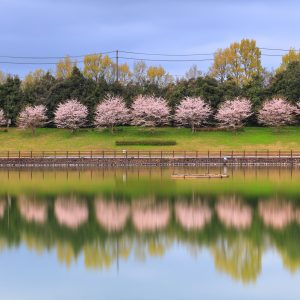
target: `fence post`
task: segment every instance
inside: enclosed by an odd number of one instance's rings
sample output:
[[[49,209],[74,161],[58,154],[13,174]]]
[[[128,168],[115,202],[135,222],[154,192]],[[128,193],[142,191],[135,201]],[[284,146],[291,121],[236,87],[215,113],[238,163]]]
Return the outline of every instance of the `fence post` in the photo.
[[[104,149],[102,152],[102,157],[104,160]]]

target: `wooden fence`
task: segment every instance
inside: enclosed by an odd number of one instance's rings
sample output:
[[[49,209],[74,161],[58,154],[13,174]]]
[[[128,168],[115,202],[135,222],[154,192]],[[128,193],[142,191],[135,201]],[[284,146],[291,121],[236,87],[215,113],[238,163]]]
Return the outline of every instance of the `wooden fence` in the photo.
[[[230,151],[226,150],[210,151],[149,151],[140,150],[142,151],[132,150],[92,150],[90,151],[0,151],[0,159],[17,158],[99,158],[164,158],[221,158],[225,159],[236,158],[284,158],[293,158],[300,157],[300,150],[280,151],[282,150],[275,151],[263,150],[253,151]]]

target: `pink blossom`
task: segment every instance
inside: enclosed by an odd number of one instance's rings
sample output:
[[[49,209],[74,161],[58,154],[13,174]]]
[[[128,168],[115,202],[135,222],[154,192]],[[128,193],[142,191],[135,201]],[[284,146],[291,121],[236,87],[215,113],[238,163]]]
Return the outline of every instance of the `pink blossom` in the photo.
[[[251,208],[247,205],[246,204],[242,204],[242,202],[233,198],[231,199],[225,199],[218,202],[216,206],[216,211],[219,218],[225,225],[227,227],[232,227],[238,229],[246,229],[250,227],[252,222],[252,212]]]
[[[94,125],[97,127],[110,127],[112,131],[115,126],[126,124],[129,120],[129,109],[126,108],[123,97],[115,96],[108,95],[103,102],[99,103],[96,108],[95,116],[94,121]]]
[[[59,104],[55,112],[55,116],[54,121],[58,128],[67,128],[73,130],[73,131],[85,125],[88,113],[88,110],[86,106],[82,104],[77,100],[73,99],[69,100],[65,101],[67,102],[61,103]]]
[[[183,203],[176,203],[175,208],[176,218],[180,223],[186,230],[195,230],[204,228],[204,227],[211,219],[212,213],[208,205],[200,202],[196,203],[189,204]]]
[[[87,221],[88,217],[88,209],[85,203],[83,202],[77,201],[76,199],[72,198],[68,199],[64,198],[58,198],[55,202],[54,211],[55,209],[55,215],[58,221],[58,223],[72,229],[75,229]]]
[[[243,122],[252,115],[251,109],[252,109],[251,103],[248,99],[242,98],[237,98],[234,100],[228,100],[221,104],[219,108],[215,117],[216,119],[219,123],[221,127],[228,128],[235,130],[243,126]]]
[[[47,120],[46,111],[46,107],[43,105],[37,105],[35,106],[28,106],[23,109],[20,113],[17,121],[18,127],[26,129],[28,128],[32,129],[33,134],[34,133],[36,128],[39,127],[43,127],[45,124]]]
[[[138,231],[153,231],[165,228],[168,224],[170,217],[170,211],[168,203],[152,204],[146,201],[141,201],[134,204],[132,212],[132,220],[134,225]]]
[[[112,201],[108,202],[101,199],[97,199],[95,203],[96,217],[98,221],[103,227],[109,231],[118,231],[124,228],[126,224],[128,217],[129,217],[130,209],[128,205],[124,203],[120,203],[116,201]]]
[[[167,103],[163,98],[151,96],[145,96],[140,95],[136,99],[132,105],[132,113],[131,111],[132,119],[132,123],[133,125],[149,127],[161,126],[168,125],[170,120],[170,109]]]
[[[263,105],[258,114],[258,122],[266,126],[279,127],[286,124],[291,124],[294,120],[294,116],[296,112],[296,108],[285,100],[280,98],[273,98],[275,99],[264,101]]]
[[[47,218],[47,206],[45,203],[38,201],[33,200],[28,198],[24,196],[21,196],[18,200],[18,205],[20,213],[24,219],[28,221],[29,222],[34,222],[40,224],[46,223],[45,222]]]
[[[259,213],[263,220],[265,224],[266,225],[271,227],[275,229],[283,229],[293,221],[293,208],[291,204],[287,202],[282,202],[277,200],[274,200],[270,201],[261,201],[259,204]]]
[[[182,100],[180,104],[176,110],[175,117],[175,121],[179,124],[183,126],[187,126],[191,127],[193,132],[194,132],[195,126],[200,126],[204,124],[208,119],[212,111],[209,105],[205,103],[205,102],[202,98],[198,97],[192,98],[194,97],[186,97],[186,98]]]
[[[7,124],[7,120],[5,116],[4,112],[1,108],[0,110],[0,126],[5,126]]]

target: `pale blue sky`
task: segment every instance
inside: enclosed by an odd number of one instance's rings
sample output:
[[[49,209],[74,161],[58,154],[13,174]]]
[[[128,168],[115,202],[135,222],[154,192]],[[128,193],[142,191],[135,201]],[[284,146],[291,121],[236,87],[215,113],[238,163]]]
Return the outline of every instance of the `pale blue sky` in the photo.
[[[235,0],[134,0],[123,1],[119,0],[102,1],[96,0],[0,0],[0,55],[25,56],[63,56],[67,54],[75,55],[119,49],[123,50],[147,52],[178,53],[202,53],[213,52],[218,48],[227,46],[231,42],[245,37],[256,39],[260,47],[281,48],[300,47],[299,33],[300,27],[300,2],[293,0],[280,1],[276,0],[253,0],[249,1]],[[184,74],[192,63],[188,62],[172,63],[161,63],[172,74]],[[22,76],[28,71],[38,66],[29,66],[0,64],[0,69],[7,72],[18,73]],[[269,68],[276,67],[281,59],[277,57],[263,57],[263,64]],[[205,71],[210,63],[206,62],[198,62],[199,68]],[[1,57],[0,61],[9,61],[9,59]]]

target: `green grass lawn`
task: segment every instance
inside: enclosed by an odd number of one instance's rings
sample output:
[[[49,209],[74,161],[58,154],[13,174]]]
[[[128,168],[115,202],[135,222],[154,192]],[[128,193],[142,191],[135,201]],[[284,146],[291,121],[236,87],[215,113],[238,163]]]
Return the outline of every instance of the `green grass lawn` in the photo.
[[[89,129],[83,129],[73,133],[70,130],[46,128],[37,129],[35,136],[29,130],[22,130],[14,128],[10,128],[8,132],[0,131],[0,150],[69,150],[124,149],[176,150],[223,150],[286,150],[295,149],[300,150],[300,127],[287,127],[276,133],[271,128],[261,128],[249,127],[236,133],[223,131],[205,132],[197,132],[192,134],[191,130],[184,128],[158,128],[151,132],[149,129],[133,127],[123,127],[118,129],[112,134],[107,130],[101,131]],[[115,146],[115,140],[146,140],[144,139],[165,140],[175,140],[178,144],[175,146]]]

